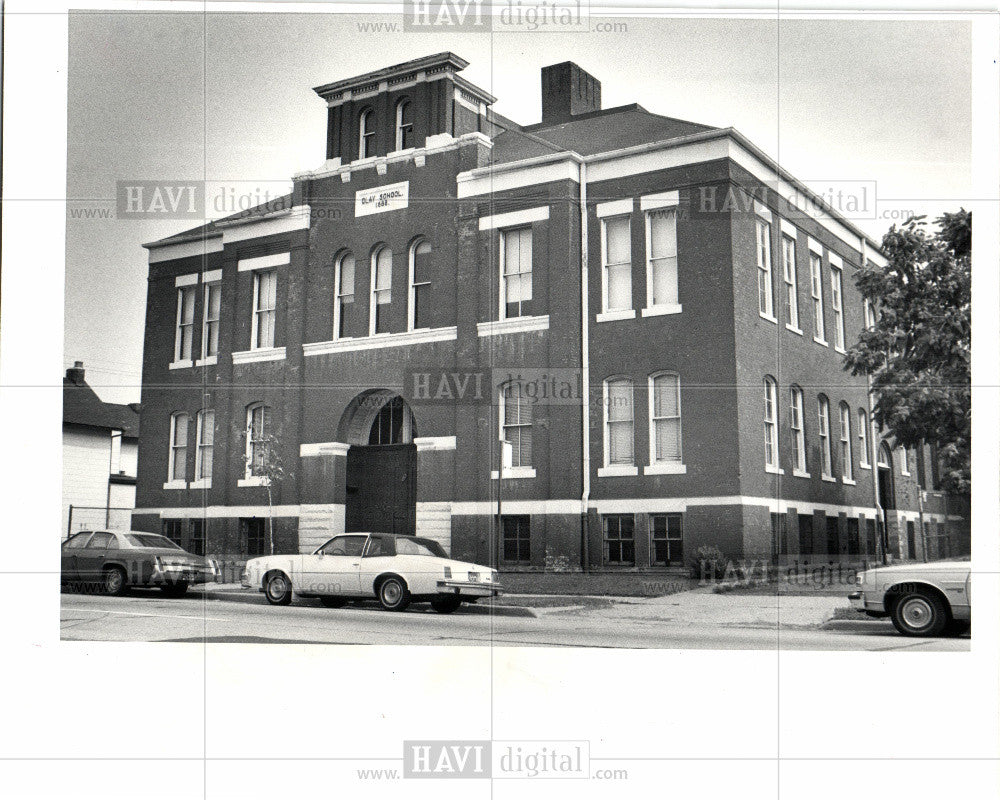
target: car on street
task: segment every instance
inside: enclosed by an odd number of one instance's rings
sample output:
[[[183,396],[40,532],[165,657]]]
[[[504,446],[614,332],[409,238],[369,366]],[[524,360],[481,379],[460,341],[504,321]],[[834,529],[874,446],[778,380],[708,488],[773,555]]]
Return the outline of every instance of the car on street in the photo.
[[[969,631],[971,624],[971,565],[969,561],[950,560],[925,563],[905,564],[881,567],[867,570],[858,574],[858,589],[848,595],[852,608],[873,617],[890,617],[897,630],[903,634],[913,636],[939,636],[946,633],[959,634]]]
[[[475,602],[478,598],[498,596],[501,590],[496,569],[449,558],[438,542],[425,538],[384,533],[356,533],[338,534],[310,554],[274,555],[252,559],[247,562],[242,579],[243,586],[263,592],[268,602],[274,605],[288,605],[294,597],[317,598],[327,607],[338,608],[353,600],[376,598],[385,610],[402,611],[412,602],[429,602],[438,613],[452,613],[464,602]]]
[[[75,534],[63,542],[61,549],[61,582],[65,585],[97,585],[108,595],[121,595],[130,587],[159,587],[167,596],[181,597],[190,585],[216,581],[221,571],[217,562],[189,553],[165,536],[146,532],[115,530],[87,530]]]

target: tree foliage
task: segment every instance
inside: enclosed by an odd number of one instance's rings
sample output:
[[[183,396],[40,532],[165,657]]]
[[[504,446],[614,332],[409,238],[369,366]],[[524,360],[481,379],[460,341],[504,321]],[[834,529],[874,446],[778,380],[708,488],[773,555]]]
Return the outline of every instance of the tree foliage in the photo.
[[[863,331],[846,356],[846,366],[854,375],[869,374],[876,401],[873,410],[875,420],[897,445],[914,448],[924,442],[937,446],[943,488],[963,494],[969,493],[971,418],[971,213],[962,209],[936,219],[937,232],[928,232],[924,216],[909,218],[899,229],[895,225],[883,236],[882,248],[890,262],[884,269],[868,262],[856,275],[856,285],[875,310],[875,327]]]

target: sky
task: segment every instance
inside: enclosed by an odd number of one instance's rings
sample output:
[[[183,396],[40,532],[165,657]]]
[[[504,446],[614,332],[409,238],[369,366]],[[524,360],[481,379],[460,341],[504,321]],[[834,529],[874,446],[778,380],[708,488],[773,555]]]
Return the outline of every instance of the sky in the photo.
[[[203,179],[232,190],[237,202],[288,191],[292,174],[320,166],[325,156],[325,106],[312,87],[447,49],[471,62],[461,75],[496,96],[495,110],[525,125],[540,120],[540,67],[572,59],[601,81],[604,108],[636,102],[653,112],[721,127],[735,127],[797,177],[818,188],[828,181],[874,181],[878,218],[852,220],[876,240],[910,211],[935,215],[958,208],[971,194],[971,59],[968,23],[925,21],[626,18],[616,32],[468,34],[363,31],[358,23],[398,22],[397,16],[320,14],[72,13],[69,26],[67,226],[64,362],[84,361],[89,382],[107,402],[139,400],[148,253],[139,245],[192,226],[190,222],[98,218],[99,209],[114,209],[115,181]],[[238,209],[222,207],[207,212],[213,219]]]

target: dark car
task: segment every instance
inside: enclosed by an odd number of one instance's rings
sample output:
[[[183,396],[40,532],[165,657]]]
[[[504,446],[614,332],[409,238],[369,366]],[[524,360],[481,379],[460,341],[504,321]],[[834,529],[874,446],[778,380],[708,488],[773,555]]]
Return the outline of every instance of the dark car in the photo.
[[[61,552],[61,579],[63,584],[99,585],[109,595],[121,595],[130,587],[159,587],[167,596],[181,597],[191,584],[215,581],[220,573],[218,564],[214,561],[189,553],[168,538],[157,534],[135,531],[101,531],[81,531],[63,542]]]

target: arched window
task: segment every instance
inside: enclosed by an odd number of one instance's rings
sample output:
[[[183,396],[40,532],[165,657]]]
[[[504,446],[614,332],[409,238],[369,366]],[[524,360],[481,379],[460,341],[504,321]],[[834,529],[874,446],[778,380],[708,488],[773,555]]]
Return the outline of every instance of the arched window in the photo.
[[[405,99],[398,102],[396,106],[395,150],[401,150],[413,147],[412,103]]]
[[[868,441],[868,420],[866,411],[860,407],[857,412],[858,435],[860,452],[860,466],[863,468],[870,468]]]
[[[670,372],[661,372],[649,376],[650,442],[650,466],[658,464],[680,464],[682,460],[680,382],[678,374]]]
[[[629,378],[609,378],[604,383],[604,459],[606,467],[634,465],[634,417],[633,384]]]
[[[170,440],[168,471],[168,482],[186,482],[187,447],[188,437],[189,415],[183,412],[177,412],[170,415]]]
[[[196,461],[195,480],[204,481],[210,482],[212,477],[214,441],[215,413],[213,409],[203,409],[197,413],[196,430]]]
[[[353,330],[351,310],[353,309],[355,290],[355,270],[356,264],[354,256],[349,252],[345,252],[335,261],[335,288],[334,326],[333,339],[339,339],[349,336],[349,332]]]
[[[375,136],[376,138],[373,109],[369,109],[363,110],[359,117],[359,137],[358,158],[361,159],[367,158],[375,155]]]
[[[804,407],[803,392],[801,388],[793,385],[790,389],[790,426],[794,440],[795,452],[795,472],[802,474],[808,474],[804,420]]]
[[[370,429],[368,445],[408,444],[412,442],[416,431],[411,409],[406,405],[401,397],[397,396],[391,399],[382,406],[375,418]]]
[[[818,427],[822,472],[822,478],[833,479],[832,455],[830,437],[830,418],[829,401],[827,397],[821,394],[818,398]]]
[[[245,478],[265,476],[269,449],[272,444],[271,415],[271,408],[263,403],[256,403],[247,407],[246,438],[246,449],[245,453],[246,463]]]
[[[842,464],[842,477],[844,481],[853,483],[853,460],[851,430],[851,415],[849,405],[845,402],[841,402],[839,407],[840,417],[840,452]]]
[[[430,301],[431,291],[431,261],[432,247],[428,240],[421,238],[412,243],[409,250],[409,287],[408,310],[408,329],[413,330],[431,327],[430,320],[432,310]]]
[[[392,264],[392,251],[387,245],[379,245],[372,251],[371,260],[371,291],[370,302],[369,335],[389,332],[389,306],[391,302]]]
[[[778,430],[777,426],[778,414],[777,385],[774,379],[770,376],[764,376],[764,406],[765,466],[768,471],[777,471],[779,467],[778,438]]]

